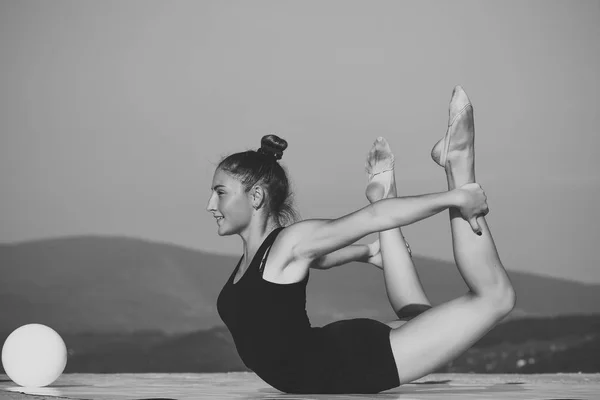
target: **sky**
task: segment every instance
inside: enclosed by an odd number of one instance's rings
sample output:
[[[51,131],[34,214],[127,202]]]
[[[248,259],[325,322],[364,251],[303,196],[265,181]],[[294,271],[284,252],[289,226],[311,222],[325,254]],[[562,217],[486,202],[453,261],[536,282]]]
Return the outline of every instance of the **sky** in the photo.
[[[298,210],[303,218],[336,218],[366,206],[364,160],[375,138],[385,136],[396,156],[396,176],[401,196],[446,191],[444,171],[430,160],[430,150],[446,131],[450,95],[455,84],[463,85],[475,108],[477,180],[487,193],[490,210],[487,220],[506,269],[600,284],[600,210],[600,162],[597,155],[600,144],[600,1],[268,1],[2,1],[0,7],[0,244],[76,235],[119,235],[175,244],[209,252],[241,255],[241,238],[218,236],[216,222],[206,210],[214,168],[222,156],[259,147],[262,135],[275,133],[290,143],[281,162],[290,173]],[[446,260],[453,260],[447,212],[402,229],[415,254]]]

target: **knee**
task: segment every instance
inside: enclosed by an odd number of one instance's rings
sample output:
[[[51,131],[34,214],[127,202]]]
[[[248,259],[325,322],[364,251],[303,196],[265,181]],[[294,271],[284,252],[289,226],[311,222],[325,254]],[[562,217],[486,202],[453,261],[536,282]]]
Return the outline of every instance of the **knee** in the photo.
[[[502,318],[509,314],[514,308],[516,304],[516,294],[514,289],[510,282],[500,284],[493,290],[489,292],[486,296],[494,310]]]
[[[502,305],[505,315],[508,315],[514,308],[516,304],[516,294],[514,289],[512,285],[510,283],[504,290],[503,296],[503,300]]]

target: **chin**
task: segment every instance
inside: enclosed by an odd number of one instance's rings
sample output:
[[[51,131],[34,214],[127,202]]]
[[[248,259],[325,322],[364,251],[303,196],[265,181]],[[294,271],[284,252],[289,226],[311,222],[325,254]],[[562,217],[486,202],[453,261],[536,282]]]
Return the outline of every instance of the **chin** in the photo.
[[[234,234],[237,232],[233,232],[230,230],[221,229],[219,226],[219,229],[217,231],[218,235],[221,236],[229,236]]]

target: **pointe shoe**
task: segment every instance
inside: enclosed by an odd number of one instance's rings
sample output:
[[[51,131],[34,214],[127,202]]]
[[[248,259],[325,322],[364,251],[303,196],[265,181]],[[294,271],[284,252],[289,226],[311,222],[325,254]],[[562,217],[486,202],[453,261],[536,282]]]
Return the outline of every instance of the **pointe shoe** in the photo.
[[[469,150],[473,151],[474,147],[474,132],[473,109],[472,105],[467,95],[461,86],[456,86],[453,91],[449,109],[449,118],[448,127],[445,137],[436,143],[431,152],[432,159],[442,167],[446,168],[449,152],[454,151]]]
[[[388,143],[383,137],[379,137],[374,143],[367,157],[365,168],[367,175],[368,182],[366,190],[366,197],[372,202],[383,199],[388,197],[394,176],[394,156]]]

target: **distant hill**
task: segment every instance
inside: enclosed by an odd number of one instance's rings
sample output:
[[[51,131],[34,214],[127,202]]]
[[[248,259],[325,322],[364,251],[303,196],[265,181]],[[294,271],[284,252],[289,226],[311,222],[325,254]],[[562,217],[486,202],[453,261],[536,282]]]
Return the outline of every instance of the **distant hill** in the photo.
[[[0,331],[10,331],[23,324],[34,322],[47,324],[63,334],[80,333],[124,333],[145,330],[170,334],[199,331],[222,324],[216,312],[216,297],[238,261],[239,256],[223,256],[171,245],[121,237],[81,236],[36,241],[0,246]],[[367,264],[354,263],[326,271],[312,271],[308,289],[307,309],[313,325],[321,325],[337,319],[362,316],[382,320],[390,320],[394,318],[385,293],[381,271]],[[513,317],[600,313],[600,285],[586,285],[581,283],[509,271],[518,298]],[[452,263],[416,256],[415,262],[427,293],[434,305],[465,293],[466,287]]]
[[[68,366],[65,372],[89,373],[170,372],[222,372],[247,370],[237,352],[231,336],[226,327],[220,326],[207,330],[168,336],[159,332],[142,332],[119,334],[102,333],[98,334],[79,334],[65,335],[64,339],[68,349]]]
[[[506,373],[539,373],[578,372],[595,373],[600,372],[600,315],[568,316],[549,318],[531,318],[508,321],[495,327],[470,349],[442,369],[445,372]]]

